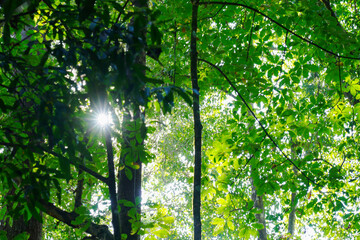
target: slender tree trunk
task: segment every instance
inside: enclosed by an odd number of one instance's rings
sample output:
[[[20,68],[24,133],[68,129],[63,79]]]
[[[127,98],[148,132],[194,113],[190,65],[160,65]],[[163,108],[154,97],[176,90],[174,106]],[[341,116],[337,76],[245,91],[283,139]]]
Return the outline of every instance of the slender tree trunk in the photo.
[[[197,39],[196,35],[197,31],[197,24],[198,6],[199,0],[193,0],[192,15],[191,43],[191,76],[193,92],[193,103],[194,125],[195,150],[194,165],[193,207],[194,233],[194,240],[201,240],[201,217],[200,213],[201,209],[201,149],[202,141],[201,137],[202,133],[202,127],[200,117],[199,88],[198,83],[197,66],[198,62],[197,45]]]
[[[296,213],[296,209],[297,203],[296,198],[297,194],[296,190],[291,192],[291,211],[289,215],[288,232],[288,233],[292,235],[287,239],[293,239],[293,237],[295,234],[295,229]],[[295,159],[296,155],[294,143],[293,142],[291,149],[291,153],[292,159]],[[297,173],[298,175],[298,170],[293,166],[293,171],[296,177]]]
[[[296,211],[296,204],[297,206],[296,199],[297,194],[296,192],[292,192],[291,197],[291,211],[289,215],[288,232],[290,235],[291,233],[291,237],[288,238],[291,240],[295,233],[295,229]]]
[[[114,236],[115,240],[120,239],[121,239],[121,236],[120,229],[118,205],[116,189],[116,183],[115,172],[114,161],[113,148],[112,144],[110,128],[108,126],[105,131],[106,146],[107,152],[108,171],[109,171],[108,181],[108,185],[111,204],[112,219],[112,223],[114,230]]]
[[[265,208],[263,200],[263,196],[258,195],[257,192],[256,187],[254,184],[253,178],[251,177],[250,179],[252,191],[251,198],[254,203],[254,208],[261,210],[261,213],[255,214],[255,216],[258,222],[259,223],[263,224],[264,228],[258,230],[259,236],[258,240],[267,240],[266,222],[265,219]],[[254,166],[253,164],[249,165],[251,166],[250,170],[252,174],[254,171]],[[249,129],[249,133],[252,128],[253,128],[252,125]],[[249,110],[248,113],[251,117],[251,114]]]
[[[253,180],[251,177],[252,193],[251,197],[254,203],[254,207],[257,209],[261,210],[261,213],[255,214],[255,216],[259,223],[263,224],[264,228],[258,230],[259,234],[259,240],[266,240],[267,238],[266,224],[265,217],[265,209],[263,200],[263,196],[259,196],[257,193],[256,188],[253,182]]]

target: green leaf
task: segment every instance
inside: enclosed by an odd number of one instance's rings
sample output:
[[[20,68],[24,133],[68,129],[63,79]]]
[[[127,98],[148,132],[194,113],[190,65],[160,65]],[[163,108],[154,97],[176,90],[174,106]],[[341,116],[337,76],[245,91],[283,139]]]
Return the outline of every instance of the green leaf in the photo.
[[[75,212],[80,215],[84,215],[88,214],[88,210],[85,206],[81,206],[77,208],[76,207]]]
[[[8,108],[7,107],[2,99],[0,97],[0,108],[3,113],[6,113]]]
[[[119,203],[124,205],[126,207],[135,207],[135,204],[133,202],[126,200],[122,200],[124,199],[118,201]]]
[[[216,225],[215,229],[214,227],[213,235],[216,236],[222,232],[224,231],[224,225]]]
[[[174,88],[174,89],[183,99],[189,106],[192,106],[192,99],[190,98],[190,94],[185,91],[184,89],[178,88]]]
[[[223,225],[221,226],[225,225],[225,220],[222,218],[215,217],[211,222],[212,225]]]
[[[30,238],[30,234],[26,232],[22,232],[24,233],[21,233],[15,236],[13,240],[28,240]]]
[[[217,201],[217,203],[223,206],[226,206],[227,204],[226,200],[222,198],[219,198],[215,201]]]
[[[80,215],[76,217],[74,221],[73,219],[71,222],[71,224],[76,225],[80,225],[84,223],[86,221],[87,217],[86,215]]]
[[[260,223],[254,223],[253,222],[252,227],[254,227],[254,228],[259,230],[264,229],[264,225]]]
[[[168,216],[170,217],[166,217],[162,218],[162,221],[165,223],[170,224],[174,223],[175,219],[174,217]]]
[[[10,43],[10,25],[7,23],[5,23],[3,29],[3,40],[5,45],[9,45]]]
[[[155,45],[160,45],[161,43],[161,39],[162,35],[157,27],[153,24],[151,24],[150,29],[151,40],[154,46]]]
[[[164,229],[160,229],[158,230],[152,231],[153,234],[160,238],[167,238],[170,234],[168,230]]]
[[[8,240],[7,236],[7,232],[3,230],[0,230],[0,240]]]
[[[230,230],[235,230],[235,226],[231,220],[227,220],[227,224]]]
[[[59,156],[58,160],[61,171],[63,173],[66,180],[70,180],[71,176],[70,171],[70,163],[68,159],[64,157],[60,156]]]
[[[125,166],[124,172],[125,170],[125,174],[129,180],[132,180],[133,176],[132,171],[130,168],[126,167]]]
[[[137,132],[136,135],[136,139],[139,144],[140,144],[144,141],[143,140],[142,136],[140,132]]]
[[[5,206],[3,206],[0,210],[0,219],[4,219],[4,217],[7,211],[7,207]]]

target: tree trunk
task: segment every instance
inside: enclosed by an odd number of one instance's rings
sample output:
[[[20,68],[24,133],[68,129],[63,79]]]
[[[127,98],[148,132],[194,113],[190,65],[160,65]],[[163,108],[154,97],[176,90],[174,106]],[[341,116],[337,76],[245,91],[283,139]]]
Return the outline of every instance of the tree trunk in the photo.
[[[13,222],[11,227],[8,221],[2,222],[0,222],[0,230],[3,230],[7,232],[7,236],[8,240],[12,240],[13,239],[19,234],[26,232],[30,234],[29,240],[41,240],[42,238],[42,223],[37,220],[33,217],[28,221],[26,223],[25,221],[22,215],[15,219],[14,218]],[[21,33],[21,42],[29,36],[25,33],[30,29],[35,28],[32,26],[25,26]],[[12,187],[6,195],[5,197],[7,196],[14,195],[15,193],[15,187]],[[12,209],[12,203],[8,203],[8,209]],[[20,184],[21,180],[17,183]],[[42,216],[41,212],[40,211],[40,216]]]
[[[107,154],[108,169],[109,173],[108,180],[108,186],[111,203],[112,220],[112,224],[114,229],[114,238],[116,239],[120,239],[121,237],[120,219],[119,216],[117,196],[116,189],[116,181],[115,174],[114,159],[112,142],[110,128],[108,127],[105,131],[106,144]]]
[[[254,203],[254,207],[257,209],[261,210],[261,213],[255,215],[256,218],[259,223],[263,224],[264,228],[258,230],[259,234],[259,240],[267,240],[266,224],[265,217],[265,209],[263,200],[263,196],[261,196],[257,195],[256,187],[255,186],[253,182],[253,180],[251,177],[252,193],[251,198]]]
[[[140,235],[137,233],[140,227],[141,217],[141,193],[142,171],[142,161],[139,154],[134,154],[135,148],[138,149],[138,146],[144,145],[144,139],[146,135],[145,120],[145,116],[136,100],[137,99],[130,99],[125,104],[122,126],[122,137],[123,139],[120,160],[120,168],[118,174],[118,199],[120,207],[120,229],[122,236],[126,234],[128,240],[140,240]],[[146,65],[146,58],[145,45],[140,49],[136,46],[131,46],[130,44],[129,49],[130,53],[136,56],[135,63],[144,66]],[[146,36],[146,26],[135,26],[134,23],[134,19],[132,19],[130,24],[134,27],[134,33],[145,42]],[[134,7],[141,8],[148,8],[147,0],[131,0]],[[134,77],[131,69],[129,69],[129,77],[130,81]],[[135,146],[131,146],[130,143],[135,141]],[[141,141],[135,137],[141,135]],[[139,89],[141,92],[143,89]],[[140,125],[140,127],[134,127]]]
[[[136,113],[133,120],[129,112],[125,112],[123,119],[123,125],[122,127],[123,141],[121,159],[120,158],[121,165],[125,167],[119,171],[118,199],[121,207],[120,212],[120,226],[121,234],[127,234],[127,240],[139,240],[141,236],[137,234],[137,226],[139,226],[141,209],[139,204],[135,207],[137,199],[141,200],[141,176],[142,164],[140,159],[132,159],[133,163],[140,168],[136,169],[129,166],[127,159],[132,158],[131,153],[133,150],[131,149],[130,142],[136,137],[130,137],[131,135],[130,126],[136,122],[140,117],[140,110]],[[144,144],[144,142],[138,143],[137,141],[136,145]],[[129,206],[127,202],[131,202],[133,206]],[[135,211],[131,209],[137,209]]]
[[[292,192],[291,197],[291,211],[289,215],[288,232],[288,233],[292,235],[287,239],[292,239],[295,233],[295,229],[296,211],[296,198],[297,194],[296,192]]]
[[[33,217],[28,221],[26,223],[22,215],[15,219],[13,221],[12,226],[10,226],[9,221],[4,221],[0,222],[0,230],[7,232],[7,236],[8,240],[12,240],[13,239],[19,234],[26,232],[30,235],[29,240],[41,240],[42,238],[42,223],[37,220]],[[16,194],[15,193],[15,188],[13,187],[6,195],[5,197]],[[12,209],[12,203],[8,203],[8,209]],[[41,214],[40,212],[40,216],[42,216]]]
[[[199,0],[193,0],[192,15],[191,43],[191,77],[193,92],[193,97],[194,131],[195,152],[194,161],[194,173],[193,206],[194,233],[194,240],[201,240],[201,217],[200,213],[201,209],[201,162],[202,128],[200,116],[199,89],[198,82],[198,72],[197,68],[198,60],[197,48],[196,44],[197,39],[196,35],[197,31],[197,24],[198,6]]]
[[[296,190],[291,192],[291,211],[289,215],[288,232],[291,236],[287,239],[293,239],[293,237],[295,233],[295,229],[296,211],[297,202],[296,199],[297,194]],[[294,142],[291,147],[291,156],[293,160],[296,158],[295,146]],[[293,165],[293,170],[295,177],[298,173],[298,170]]]
[[[14,220],[12,226],[8,223],[8,221],[5,223],[1,223],[0,230],[5,230],[3,231],[7,232],[7,236],[8,240],[12,240],[19,234],[26,232],[30,235],[29,240],[42,240],[42,223],[41,223],[34,218],[32,218],[27,222],[26,223],[21,215],[19,218]]]
[[[267,240],[266,222],[265,219],[265,209],[263,200],[263,196],[258,195],[257,192],[256,187],[254,184],[254,182],[252,177],[250,177],[251,186],[252,190],[251,198],[254,203],[254,208],[261,210],[261,213],[255,215],[256,218],[259,224],[260,223],[265,227],[262,229],[258,229],[259,236],[258,240]],[[251,173],[255,172],[254,171],[254,165],[252,164],[251,163],[250,168]],[[248,113],[251,117],[252,115],[251,113],[248,109]],[[249,132],[250,134],[250,130],[254,128],[251,126],[250,125]],[[254,156],[253,154],[252,158]]]

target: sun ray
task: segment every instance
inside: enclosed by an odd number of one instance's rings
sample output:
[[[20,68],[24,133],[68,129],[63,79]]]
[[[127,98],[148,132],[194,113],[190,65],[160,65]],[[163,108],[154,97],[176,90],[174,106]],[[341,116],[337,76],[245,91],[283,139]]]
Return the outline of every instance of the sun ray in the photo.
[[[100,112],[96,113],[95,121],[97,126],[102,127],[100,128],[104,128],[111,125],[112,123],[112,118],[110,113],[104,112]]]

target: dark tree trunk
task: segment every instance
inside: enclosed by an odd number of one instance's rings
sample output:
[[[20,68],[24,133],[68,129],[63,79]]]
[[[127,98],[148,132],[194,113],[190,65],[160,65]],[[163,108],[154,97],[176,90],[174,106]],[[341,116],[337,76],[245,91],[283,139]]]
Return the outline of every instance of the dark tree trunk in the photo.
[[[42,238],[42,223],[37,220],[33,217],[28,221],[26,222],[23,217],[24,216],[19,216],[18,218],[13,220],[12,226],[10,226],[9,221],[4,221],[0,222],[0,230],[5,230],[3,231],[7,232],[7,236],[8,240],[12,240],[13,239],[19,234],[26,232],[30,234],[29,240],[41,240]],[[15,194],[15,188],[13,187],[6,195],[5,197],[10,196]],[[12,203],[8,203],[8,209],[12,209]],[[41,212],[39,216],[42,216]]]
[[[201,157],[202,135],[202,128],[200,116],[200,106],[199,95],[198,76],[197,63],[198,65],[197,43],[197,39],[196,35],[197,31],[197,24],[198,8],[199,0],[193,0],[192,15],[191,43],[191,77],[193,92],[193,97],[194,131],[195,152],[194,161],[194,173],[193,206],[194,235],[194,240],[201,240],[201,175],[201,164],[202,162]]]
[[[13,239],[19,234],[26,232],[30,234],[29,240],[41,240],[42,238],[42,223],[38,221],[33,217],[28,221],[26,223],[23,217],[24,216],[19,216],[18,218],[13,220],[12,226],[11,227],[8,221],[2,222],[0,222],[0,230],[3,230],[7,232],[7,236],[8,240],[12,240]],[[25,26],[24,30],[21,33],[21,35],[22,41],[28,37],[26,33],[29,29],[33,28],[33,26]],[[10,196],[15,194],[15,189],[13,186],[6,195],[6,196]],[[8,203],[8,209],[12,209],[12,203]],[[17,183],[20,184],[21,180]],[[41,214],[40,212],[40,216],[42,216]]]
[[[128,240],[140,240],[140,236],[138,232],[140,226],[141,204],[142,161],[141,160],[139,154],[133,154],[132,148],[144,145],[144,139],[146,134],[145,125],[145,115],[141,111],[136,99],[130,99],[125,104],[122,126],[122,136],[123,140],[122,145],[120,161],[120,167],[118,175],[118,197],[120,208],[120,230],[122,235],[126,235]],[[130,44],[129,49],[133,56],[136,56],[134,63],[145,66],[146,64],[146,59],[145,46],[139,49],[139,46],[131,46]],[[135,26],[133,19],[130,24],[134,26],[134,33],[145,42],[146,36],[146,26]],[[141,8],[148,8],[147,0],[131,0],[134,7]],[[131,69],[129,69],[129,80],[133,79],[135,83],[137,82]],[[140,128],[137,127],[134,134],[132,126],[140,124]],[[140,134],[142,138],[141,143],[135,136]],[[135,146],[131,146],[131,141],[135,141]],[[129,166],[129,157],[131,163],[133,167]],[[129,206],[128,202],[132,203],[133,206]],[[145,77],[145,72],[142,73]],[[139,89],[141,92],[143,89]]]
[[[139,167],[138,169],[134,169],[126,164],[126,160],[131,156],[131,149],[130,142],[135,137],[130,137],[131,135],[130,127],[138,117],[132,118],[129,112],[124,114],[122,131],[123,137],[123,141],[121,159],[121,165],[126,167],[119,171],[118,199],[121,207],[120,212],[120,226],[121,234],[127,234],[127,240],[139,240],[141,236],[131,230],[136,230],[136,226],[140,221],[140,216],[141,210],[140,205],[141,204],[137,205],[136,212],[132,210],[135,207],[136,199],[141,199],[141,176],[142,164],[140,159],[133,159],[135,165]],[[131,202],[134,206],[130,206],[125,202]],[[137,145],[142,144],[144,142],[139,143],[137,141]],[[132,222],[136,224],[132,227]],[[137,116],[138,114],[134,115]]]
[[[21,215],[19,218],[14,220],[12,225],[11,227],[9,223],[8,222],[4,223],[5,227],[1,222],[0,230],[5,230],[3,231],[7,232],[7,236],[8,240],[12,240],[19,234],[26,232],[30,234],[29,240],[42,240],[42,223],[41,223],[34,218],[32,218],[27,222],[26,223]]]
[[[105,130],[106,146],[107,152],[108,172],[109,170],[108,182],[109,192],[111,203],[112,218],[112,222],[114,230],[114,236],[115,240],[120,239],[121,239],[121,233],[120,222],[118,207],[118,202],[116,190],[116,184],[115,171],[114,162],[113,149],[110,130],[109,128]]]

